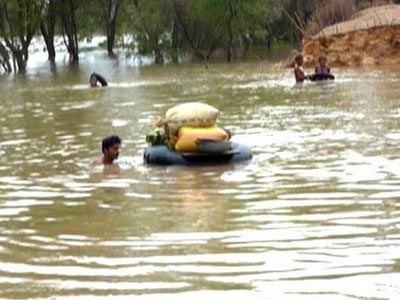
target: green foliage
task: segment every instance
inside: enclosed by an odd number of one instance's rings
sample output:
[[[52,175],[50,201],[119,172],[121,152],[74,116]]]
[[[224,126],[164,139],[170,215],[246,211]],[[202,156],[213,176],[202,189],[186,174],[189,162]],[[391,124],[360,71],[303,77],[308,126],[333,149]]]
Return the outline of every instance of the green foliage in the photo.
[[[146,142],[152,145],[152,146],[159,145],[166,145],[168,141],[164,131],[163,131],[159,129],[155,129],[148,134],[146,136]]]
[[[28,58],[28,49],[32,39],[39,25],[42,12],[45,4],[44,0],[36,0],[26,1],[16,0],[12,1],[0,0],[0,36],[4,41],[8,49],[12,52],[13,56],[17,63],[19,72],[23,72],[25,71]]]
[[[106,26],[104,20],[108,19],[107,18],[106,9],[99,5],[99,1],[88,0],[80,2],[80,6],[77,6],[76,13],[76,17],[78,25],[79,31],[79,39],[88,38],[92,37],[95,35],[104,34]]]
[[[217,48],[221,46],[222,39],[220,32],[216,27],[216,21],[210,17],[210,20],[205,15],[201,13],[201,1],[194,1],[196,0],[188,1],[182,0],[180,1],[175,1],[174,8],[176,23],[176,27],[178,34],[181,38],[180,42],[181,42],[180,46],[183,50],[191,52],[198,58],[208,60],[211,55]]]
[[[207,18],[207,22],[209,22],[215,26],[214,29],[225,35],[231,31],[234,34],[238,34],[259,23],[261,17],[266,16],[265,8],[268,6],[268,1],[261,0],[257,1],[253,0],[204,0],[198,2],[196,13],[198,18]]]
[[[143,55],[154,54],[157,63],[162,63],[164,59],[163,54],[169,47],[171,43],[171,39],[172,23],[165,12],[168,8],[168,0],[144,0],[142,1],[137,1],[137,4],[134,17],[134,33],[135,39],[138,44],[138,54]]]
[[[306,31],[307,24],[311,19],[316,6],[320,3],[324,2],[324,0],[283,0],[278,2],[280,2],[279,9],[280,13],[278,17],[274,20],[271,26],[274,30],[274,34],[276,39],[280,41],[284,41],[289,42],[295,46],[299,44],[302,38]]]
[[[44,0],[20,1],[15,1],[0,0],[0,31],[1,35],[4,39],[8,39],[11,43],[15,43],[18,37],[20,43],[30,42],[30,40],[33,36],[38,26],[43,8],[45,3]]]
[[[157,62],[162,62],[165,56],[182,55],[189,52],[194,56],[203,60],[209,60],[214,53],[218,49],[231,51],[247,47],[251,44],[267,44],[271,45],[274,38],[274,21],[281,16],[281,4],[271,0],[147,0],[138,0],[131,4],[127,19],[131,26],[124,25],[125,30],[133,34],[135,42],[134,47],[140,55],[153,55]]]

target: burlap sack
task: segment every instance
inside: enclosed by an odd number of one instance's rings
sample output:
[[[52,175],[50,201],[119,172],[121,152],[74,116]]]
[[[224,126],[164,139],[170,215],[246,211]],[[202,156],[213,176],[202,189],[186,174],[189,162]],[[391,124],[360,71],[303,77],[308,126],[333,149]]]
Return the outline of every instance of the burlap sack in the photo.
[[[202,103],[198,102],[191,102],[178,105],[169,109],[166,113],[165,117],[168,128],[168,132],[169,136],[177,136],[178,131],[181,127],[185,126],[190,127],[207,127],[215,125],[217,118],[219,114],[219,110],[207,104]]]

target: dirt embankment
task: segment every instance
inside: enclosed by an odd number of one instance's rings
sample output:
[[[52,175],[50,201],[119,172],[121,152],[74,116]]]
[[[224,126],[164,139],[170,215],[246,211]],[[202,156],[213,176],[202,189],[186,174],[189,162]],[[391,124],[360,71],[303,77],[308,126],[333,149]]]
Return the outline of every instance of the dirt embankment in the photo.
[[[352,20],[336,24],[328,27],[324,29],[316,35],[303,41],[303,53],[306,66],[314,66],[319,55],[323,53],[327,55],[329,65],[334,66],[350,66],[373,65],[400,64],[400,5],[387,5],[381,7],[371,8],[358,13]]]

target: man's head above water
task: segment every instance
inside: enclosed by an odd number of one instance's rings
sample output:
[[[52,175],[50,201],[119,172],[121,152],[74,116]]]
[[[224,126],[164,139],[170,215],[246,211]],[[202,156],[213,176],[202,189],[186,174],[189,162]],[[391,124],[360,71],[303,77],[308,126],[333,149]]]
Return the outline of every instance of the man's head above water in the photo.
[[[295,62],[298,66],[302,66],[303,64],[303,55],[301,54],[299,54],[295,56]]]
[[[96,76],[92,75],[90,78],[89,83],[90,81],[90,86],[93,87],[97,87],[97,84],[98,80]]]
[[[103,87],[104,87],[108,85],[108,84],[104,77],[97,73],[93,72],[90,76],[89,81],[91,87],[97,87],[99,82]]]
[[[114,160],[118,158],[122,142],[122,141],[120,137],[116,135],[112,135],[107,137],[102,140],[103,164],[112,164]]]

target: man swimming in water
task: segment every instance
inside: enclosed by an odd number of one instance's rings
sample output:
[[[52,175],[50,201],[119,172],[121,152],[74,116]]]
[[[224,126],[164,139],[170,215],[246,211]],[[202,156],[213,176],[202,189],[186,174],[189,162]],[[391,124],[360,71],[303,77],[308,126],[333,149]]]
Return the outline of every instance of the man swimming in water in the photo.
[[[98,81],[104,88],[104,86],[108,86],[108,84],[104,77],[97,73],[93,72],[90,76],[90,80],[89,80],[91,88],[92,87],[98,87]]]
[[[315,69],[315,73],[318,74],[330,74],[330,72],[331,72],[329,67],[327,64],[327,57],[323,54],[321,54],[318,60],[318,63]]]
[[[107,137],[102,140],[102,147],[103,157],[93,162],[92,165],[112,165],[114,161],[114,160],[118,159],[122,142],[121,138],[120,137],[116,135],[112,135]]]
[[[305,80],[309,79],[309,76],[306,76],[303,69],[303,56],[300,54],[295,57],[295,61],[294,72],[295,78],[297,83],[302,82]]]

